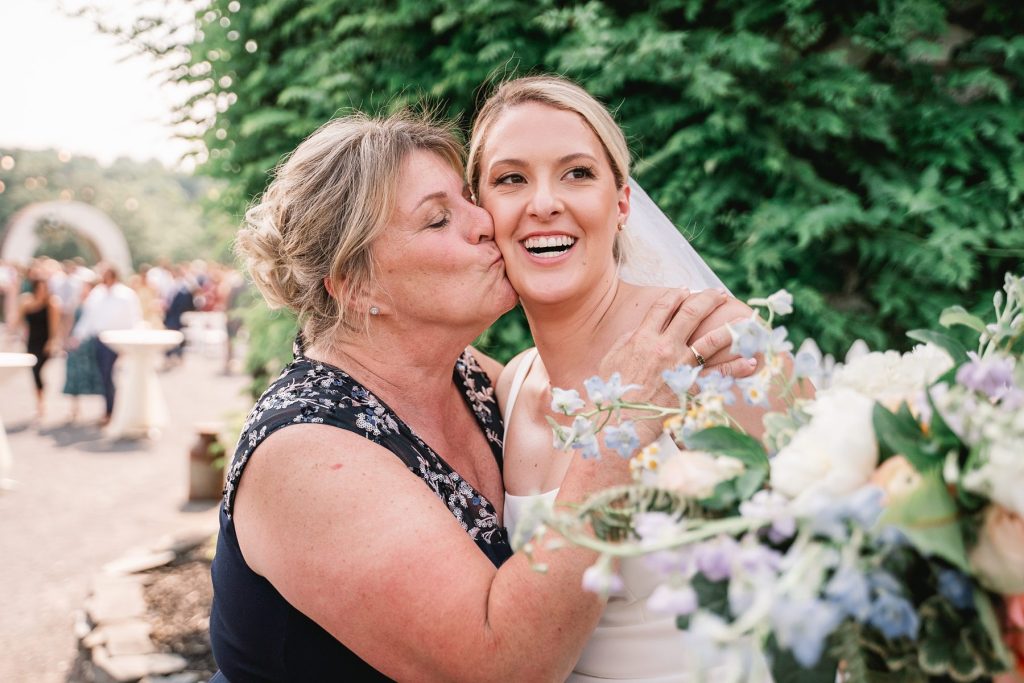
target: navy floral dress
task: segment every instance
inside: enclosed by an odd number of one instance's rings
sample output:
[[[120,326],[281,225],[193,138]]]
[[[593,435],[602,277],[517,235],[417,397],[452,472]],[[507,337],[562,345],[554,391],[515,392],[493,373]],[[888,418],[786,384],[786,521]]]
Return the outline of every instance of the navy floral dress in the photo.
[[[212,566],[214,593],[210,630],[214,653],[223,674],[231,681],[340,680],[339,675],[358,675],[358,679],[382,679],[381,675],[292,606],[264,579],[248,568],[238,546],[232,515],[236,488],[253,453],[270,434],[291,424],[324,424],[354,432],[391,451],[434,492],[491,562],[498,567],[513,554],[505,528],[499,525],[494,505],[456,472],[384,403],[340,368],[304,357],[297,343],[296,356],[254,406],[243,427],[226,482],[217,552]],[[501,419],[490,381],[467,348],[454,365],[453,375],[488,442],[500,469],[502,464]]]

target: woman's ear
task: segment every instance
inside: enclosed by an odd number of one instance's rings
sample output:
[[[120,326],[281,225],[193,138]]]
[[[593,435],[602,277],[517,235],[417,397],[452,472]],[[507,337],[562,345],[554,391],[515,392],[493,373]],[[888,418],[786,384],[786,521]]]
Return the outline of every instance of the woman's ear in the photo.
[[[330,276],[325,276],[323,279],[323,284],[330,297],[333,299],[337,299],[334,284]]]
[[[618,226],[623,226],[627,223],[630,211],[630,197],[631,189],[628,182],[618,191],[617,210],[618,212],[617,221]]]

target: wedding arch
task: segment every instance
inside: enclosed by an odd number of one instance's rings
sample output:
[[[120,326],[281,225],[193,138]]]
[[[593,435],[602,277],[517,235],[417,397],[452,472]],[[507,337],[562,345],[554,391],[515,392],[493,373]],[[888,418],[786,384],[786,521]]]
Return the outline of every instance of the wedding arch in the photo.
[[[37,228],[44,220],[62,224],[88,242],[96,251],[101,259],[114,265],[123,275],[132,271],[130,248],[121,230],[108,215],[93,206],[81,202],[49,201],[29,205],[15,213],[9,220],[0,249],[0,259],[8,262],[27,263],[33,258],[40,243]]]

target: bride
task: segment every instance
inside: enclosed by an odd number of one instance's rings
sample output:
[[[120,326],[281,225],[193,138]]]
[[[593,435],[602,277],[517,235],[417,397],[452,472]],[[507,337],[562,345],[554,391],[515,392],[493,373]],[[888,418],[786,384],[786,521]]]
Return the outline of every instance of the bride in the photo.
[[[513,536],[527,509],[539,502],[552,505],[573,454],[553,451],[551,432],[545,418],[550,414],[551,387],[579,388],[617,338],[638,325],[644,311],[670,286],[684,286],[714,299],[717,307],[688,342],[692,355],[679,361],[694,364],[724,362],[724,371],[739,377],[753,374],[752,360],[729,359],[728,340],[716,339],[708,332],[752,313],[745,304],[727,296],[718,279],[655,206],[629,178],[629,155],[623,133],[604,106],[578,86],[557,76],[519,78],[503,84],[487,99],[474,124],[467,167],[469,183],[478,203],[493,216],[496,241],[504,257],[508,279],[519,293],[536,345],[509,362],[496,387],[505,420],[505,524]],[[690,666],[675,615],[651,613],[646,604],[657,580],[639,560],[629,560],[620,569],[626,590],[610,599],[599,624],[577,664],[569,681],[630,680],[653,682],[688,680],[683,672]],[[751,435],[760,435],[762,411],[746,406],[733,406],[730,413]]]

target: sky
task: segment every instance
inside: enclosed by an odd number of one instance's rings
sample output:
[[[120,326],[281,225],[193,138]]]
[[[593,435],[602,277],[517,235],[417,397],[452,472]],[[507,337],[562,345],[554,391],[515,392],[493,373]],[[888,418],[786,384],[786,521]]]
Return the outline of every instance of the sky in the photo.
[[[89,19],[68,17],[59,8],[79,8],[86,0],[0,0],[0,151],[15,148],[66,150],[74,155],[93,156],[105,164],[122,155],[138,160],[157,159],[168,167],[189,170],[177,160],[189,148],[186,142],[174,139],[169,123],[174,103],[181,98],[181,92],[161,83],[153,74],[155,66],[149,57],[137,56],[111,36],[98,33]],[[94,0],[90,3],[102,8],[106,16],[120,22],[132,19],[146,4],[137,0]]]

